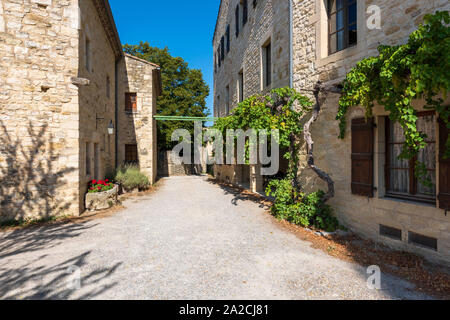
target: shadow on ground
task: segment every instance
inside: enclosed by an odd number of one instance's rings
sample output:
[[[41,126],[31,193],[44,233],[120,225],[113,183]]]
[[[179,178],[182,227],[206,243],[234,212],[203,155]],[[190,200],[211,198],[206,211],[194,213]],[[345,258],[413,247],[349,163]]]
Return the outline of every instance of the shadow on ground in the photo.
[[[319,249],[332,256],[348,262],[355,263],[354,269],[358,272],[365,283],[371,274],[367,273],[367,267],[376,265],[380,267],[382,276],[381,285],[382,293],[394,299],[404,299],[406,293],[406,298],[416,299],[420,297],[425,298],[429,295],[442,299],[450,299],[450,268],[434,264],[415,254],[391,249],[384,245],[358,236],[349,232],[340,232],[333,234],[321,233],[295,225],[285,221],[280,221],[271,216],[275,224],[294,233],[299,239],[310,242],[313,248]],[[221,188],[225,195],[233,195],[232,204],[237,205],[239,201],[252,201],[258,204],[263,210],[270,210],[272,203],[269,199],[234,185],[221,183],[209,177],[208,182]],[[394,281],[393,275],[405,281],[403,284],[406,291],[398,287],[398,282]],[[421,293],[416,296],[415,292]]]
[[[272,204],[268,200],[261,196],[248,191],[243,188],[232,185],[219,182],[214,179],[210,178],[206,181],[222,189],[225,195],[232,195],[233,197],[231,203],[236,206],[238,205],[239,201],[252,201],[258,203],[259,207],[265,210],[269,210]]]
[[[75,297],[79,299],[91,299],[114,287],[117,283],[110,283],[106,285],[101,285],[102,281],[112,275],[122,263],[118,263],[110,267],[91,268],[86,262],[91,252],[87,251],[54,264],[41,265],[40,261],[47,257],[45,252],[60,245],[66,240],[80,236],[85,231],[95,226],[94,224],[81,223],[77,224],[68,223],[41,226],[15,230],[11,232],[0,233],[0,299],[69,299]],[[33,260],[23,261],[19,267],[11,268],[7,260],[14,259],[16,255],[39,251],[43,253],[32,258]],[[77,291],[77,270],[80,270],[81,282],[81,291]],[[82,288],[95,288],[89,291]],[[58,261],[57,255],[52,260]]]

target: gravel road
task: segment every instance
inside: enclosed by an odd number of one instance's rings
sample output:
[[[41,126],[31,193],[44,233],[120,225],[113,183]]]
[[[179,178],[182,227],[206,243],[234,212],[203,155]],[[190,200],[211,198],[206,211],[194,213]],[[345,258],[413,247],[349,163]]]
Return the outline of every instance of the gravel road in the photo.
[[[366,283],[367,277],[366,268],[331,257],[274,223],[271,217],[256,203],[243,199],[210,182],[204,177],[173,177],[163,179],[161,187],[154,193],[124,201],[126,208],[109,217],[76,224],[54,225],[0,233],[0,299],[367,299],[422,299],[428,297],[414,291],[414,285],[383,273],[381,278],[382,290],[368,290]]]

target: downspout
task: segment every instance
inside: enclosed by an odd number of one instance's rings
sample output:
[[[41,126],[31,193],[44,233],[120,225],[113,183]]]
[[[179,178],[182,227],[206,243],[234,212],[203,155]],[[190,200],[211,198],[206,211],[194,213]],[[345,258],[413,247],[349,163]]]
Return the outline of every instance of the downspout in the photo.
[[[289,50],[289,74],[290,72],[289,79],[289,84],[290,88],[293,88],[293,5],[292,1],[294,0],[289,0],[289,12],[290,20],[289,18],[290,23],[289,30],[289,43],[290,41]]]

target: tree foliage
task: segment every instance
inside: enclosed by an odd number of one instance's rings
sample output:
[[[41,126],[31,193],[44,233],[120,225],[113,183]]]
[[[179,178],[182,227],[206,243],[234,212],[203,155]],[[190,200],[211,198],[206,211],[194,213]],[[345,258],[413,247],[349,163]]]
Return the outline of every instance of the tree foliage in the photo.
[[[413,159],[426,144],[426,135],[418,130],[416,124],[418,118],[417,113],[412,104],[414,100],[423,98],[426,102],[425,109],[435,110],[450,129],[450,107],[443,104],[450,87],[450,30],[449,26],[450,18],[448,11],[438,12],[433,15],[426,15],[423,24],[409,36],[409,41],[405,45],[393,46],[382,45],[378,49],[380,55],[362,60],[348,73],[344,82],[343,93],[340,99],[337,120],[340,120],[340,138],[344,138],[346,126],[346,115],[349,109],[356,106],[362,106],[365,110],[366,116],[370,118],[375,102],[384,106],[386,111],[389,111],[389,117],[393,122],[397,122],[403,127],[406,141],[405,146],[400,157],[406,159]],[[446,149],[446,156],[450,156],[450,137]],[[416,171],[419,176],[423,164],[419,164]]]
[[[157,101],[157,114],[169,116],[185,116],[204,117],[208,115],[206,105],[206,99],[209,94],[209,88],[203,78],[201,70],[197,69],[190,69],[185,61],[180,57],[173,57],[170,53],[167,47],[163,49],[155,47],[151,47],[148,42],[142,42],[138,45],[124,45],[125,52],[140,58],[157,64],[161,67],[162,89],[162,94]],[[193,132],[193,122],[170,121],[168,122],[158,122],[158,146],[163,149],[170,149],[174,146],[171,140],[171,135],[174,130],[184,128]]]

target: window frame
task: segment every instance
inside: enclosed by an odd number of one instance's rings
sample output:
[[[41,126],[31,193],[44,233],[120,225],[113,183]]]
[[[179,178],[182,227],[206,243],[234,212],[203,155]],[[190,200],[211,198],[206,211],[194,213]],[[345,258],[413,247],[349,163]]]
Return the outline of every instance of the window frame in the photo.
[[[385,118],[385,164],[384,168],[385,184],[385,196],[391,198],[395,198],[404,200],[408,200],[436,205],[437,193],[436,191],[434,196],[427,196],[422,194],[418,194],[417,191],[419,181],[415,174],[415,168],[417,161],[417,157],[409,160],[408,168],[393,168],[400,170],[407,170],[409,180],[408,193],[396,192],[391,190],[390,183],[392,178],[391,173],[390,156],[391,158],[390,146],[397,143],[391,142],[391,126],[392,122],[387,115]],[[421,112],[417,112],[417,117],[424,117],[428,115],[436,115],[435,111],[423,111]],[[435,176],[437,177],[437,161],[435,158],[435,163],[436,165],[434,169],[427,168],[427,171],[434,171]],[[434,143],[437,147],[437,135],[438,133],[435,128],[435,139],[427,142],[428,143]],[[437,192],[437,180],[435,178],[436,184],[435,188]],[[434,152],[438,152],[436,148]]]
[[[243,13],[242,18],[242,25],[245,26],[248,21],[248,0],[242,0]]]
[[[336,6],[336,11],[331,12],[331,5],[332,1],[339,1],[337,0],[328,0],[327,3],[328,30],[328,56],[333,54],[344,50],[351,47],[357,46],[358,43],[357,38],[354,43],[350,44],[349,33],[349,27],[355,25],[356,29],[356,36],[358,33],[358,15],[357,17],[358,9],[358,4],[357,0],[343,0],[343,6],[341,9],[337,9],[337,3]],[[335,15],[337,24],[338,12],[343,11],[344,15],[343,20],[343,28],[337,30],[337,25],[335,31],[331,33],[332,27],[332,21],[331,16]],[[354,4],[356,4],[356,20],[350,24],[349,21],[349,7]],[[338,33],[344,31],[344,46],[342,49],[338,49]],[[336,34],[335,45],[336,50],[334,51],[331,50],[331,44],[332,42],[331,37]]]
[[[229,53],[230,51],[230,41],[231,43],[230,34],[230,25],[227,25],[225,37],[226,37],[226,53]]]
[[[86,142],[85,145],[85,175],[89,177],[92,173],[91,168],[91,164],[90,147],[90,142]]]
[[[107,75],[106,80],[106,96],[109,100],[111,96],[111,81],[109,75]]]
[[[225,89],[225,94],[226,104],[225,108],[226,108],[225,112],[227,117],[230,113],[230,85],[227,85]]]
[[[271,39],[268,39],[264,45],[262,47],[263,52],[262,67],[262,72],[263,80],[262,78],[263,85],[263,89],[265,89],[271,86],[272,84],[272,79],[273,75],[272,68],[272,46]]]
[[[244,98],[244,73],[242,68],[238,74],[238,103],[239,103],[243,102]]]
[[[133,113],[137,112],[137,93],[135,92],[126,92],[125,95],[125,112],[129,113]],[[134,97],[135,99],[135,104],[133,107],[133,103],[131,99],[129,98]]]
[[[225,37],[223,36],[221,37],[220,46],[220,55],[221,61],[224,61],[225,55]]]
[[[91,42],[89,38],[89,37],[86,36],[85,39],[85,66],[87,71],[90,72],[91,72]]]
[[[139,164],[139,155],[138,151],[137,144],[125,144],[125,157],[124,162],[127,164]],[[132,157],[136,159],[137,160],[128,160],[129,157],[128,157],[130,153],[136,157]],[[132,150],[129,149],[132,147]]]

